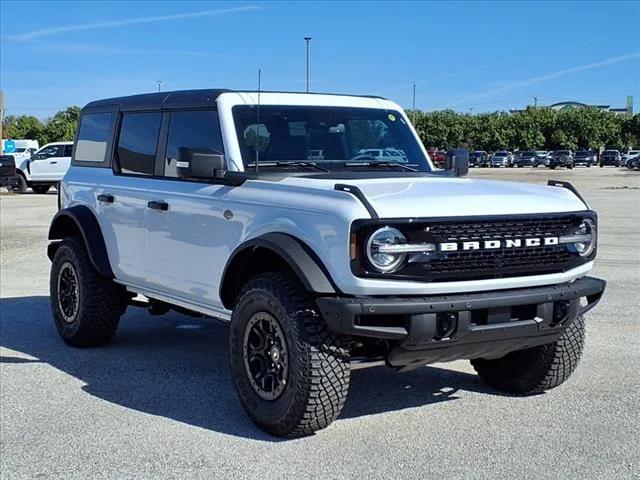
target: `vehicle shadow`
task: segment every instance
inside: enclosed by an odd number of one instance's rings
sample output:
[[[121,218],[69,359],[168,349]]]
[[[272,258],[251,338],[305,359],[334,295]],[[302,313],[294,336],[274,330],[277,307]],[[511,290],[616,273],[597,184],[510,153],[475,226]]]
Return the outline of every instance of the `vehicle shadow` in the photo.
[[[256,428],[244,413],[235,393],[230,377],[228,365],[227,325],[207,319],[197,319],[177,314],[153,317],[143,310],[131,307],[123,318],[114,341],[103,348],[77,349],[66,346],[55,331],[50,315],[48,296],[15,297],[3,298],[0,303],[0,346],[13,350],[0,357],[0,364],[16,364],[38,362],[46,363],[80,380],[85,384],[82,389],[92,395],[121,406],[227,434],[266,441],[280,441]],[[428,366],[411,372],[398,374],[383,365],[354,371],[348,400],[340,418],[353,418],[426,405],[456,399],[458,390],[490,392],[475,375]]]

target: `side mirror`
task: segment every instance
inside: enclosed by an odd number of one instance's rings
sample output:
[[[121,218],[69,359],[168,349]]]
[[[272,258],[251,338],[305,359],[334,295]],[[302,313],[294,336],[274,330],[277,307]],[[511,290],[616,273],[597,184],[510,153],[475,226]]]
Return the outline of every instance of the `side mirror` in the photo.
[[[218,179],[223,178],[226,171],[226,163],[224,155],[211,150],[205,149],[199,150],[180,147],[178,150],[178,160],[176,163],[177,171],[180,178]]]
[[[469,169],[469,152],[465,149],[452,149],[447,152],[445,159],[445,170],[451,171],[455,176],[467,176]]]

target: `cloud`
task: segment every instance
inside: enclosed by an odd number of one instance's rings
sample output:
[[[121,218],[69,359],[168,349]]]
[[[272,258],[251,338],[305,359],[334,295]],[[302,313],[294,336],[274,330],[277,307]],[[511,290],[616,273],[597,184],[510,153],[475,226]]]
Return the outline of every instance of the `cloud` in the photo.
[[[38,38],[70,32],[108,28],[139,24],[162,22],[166,21],[186,19],[248,11],[259,9],[261,7],[248,5],[230,8],[168,15],[125,19],[85,24],[69,25],[32,31],[22,34],[7,36],[5,38],[17,41],[29,41]]]
[[[598,68],[638,58],[640,58],[640,51],[588,64],[561,70],[556,72],[534,77],[524,80],[511,83],[488,90],[487,91],[467,96],[445,106],[452,107],[466,104],[471,101],[492,96],[498,94],[520,88],[561,77],[575,73]]]

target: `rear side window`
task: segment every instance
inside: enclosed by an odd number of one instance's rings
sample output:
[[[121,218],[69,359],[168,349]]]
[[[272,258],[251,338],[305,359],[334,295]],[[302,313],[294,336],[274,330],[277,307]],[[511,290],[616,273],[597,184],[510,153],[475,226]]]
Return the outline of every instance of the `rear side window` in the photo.
[[[69,157],[72,155],[73,145],[65,145],[64,148],[63,156],[65,157]]]
[[[132,113],[123,115],[117,147],[117,158],[121,173],[148,175],[153,175],[155,158],[162,117],[162,113]]]
[[[106,153],[107,145],[112,119],[112,113],[98,113],[94,114],[86,114],[82,116],[74,160],[84,162],[104,162]]]
[[[224,154],[221,134],[217,111],[180,111],[171,113],[164,166],[164,176],[171,177],[178,177],[176,163],[180,161],[181,153],[186,149],[202,151],[217,154]]]

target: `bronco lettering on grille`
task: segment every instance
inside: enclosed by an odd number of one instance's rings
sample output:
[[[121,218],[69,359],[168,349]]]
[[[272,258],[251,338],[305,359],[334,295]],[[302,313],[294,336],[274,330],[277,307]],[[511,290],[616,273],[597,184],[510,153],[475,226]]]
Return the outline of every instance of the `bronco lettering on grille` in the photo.
[[[544,237],[542,238],[529,238],[517,239],[495,240],[464,241],[458,242],[444,242],[439,244],[439,251],[443,252],[477,250],[486,250],[506,248],[522,248],[559,245],[559,237]]]

